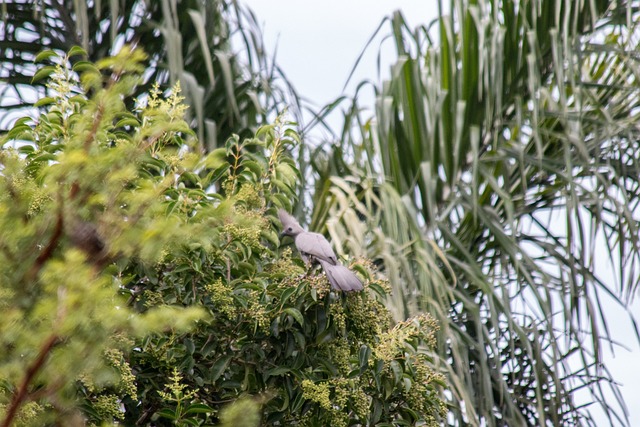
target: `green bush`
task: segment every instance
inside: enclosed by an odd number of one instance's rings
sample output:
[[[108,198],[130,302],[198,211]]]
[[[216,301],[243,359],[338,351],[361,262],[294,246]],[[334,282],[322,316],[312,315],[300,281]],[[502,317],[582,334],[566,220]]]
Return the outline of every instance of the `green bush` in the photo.
[[[429,352],[434,345],[435,323],[427,314],[393,326],[383,302],[388,286],[364,259],[351,265],[366,281],[365,292],[343,295],[332,292],[324,276],[307,271],[301,260],[278,240],[277,208],[291,209],[297,193],[298,172],[289,154],[299,142],[293,127],[279,118],[274,125],[261,128],[253,139],[231,138],[224,147],[207,154],[197,153],[195,137],[183,117],[185,108],[177,85],[167,98],[155,90],[131,112],[124,102],[141,80],[143,53],[125,48],[117,55],[94,64],[80,61],[70,70],[67,58],[45,51],[37,59],[50,62],[36,73],[36,78],[47,78],[53,95],[36,103],[44,111],[36,118],[19,119],[3,140],[0,152],[0,346],[0,413],[5,425],[85,424],[254,426],[259,425],[435,425],[446,414],[440,395],[444,380],[430,368]],[[83,55],[81,49],[73,49],[68,55]]]

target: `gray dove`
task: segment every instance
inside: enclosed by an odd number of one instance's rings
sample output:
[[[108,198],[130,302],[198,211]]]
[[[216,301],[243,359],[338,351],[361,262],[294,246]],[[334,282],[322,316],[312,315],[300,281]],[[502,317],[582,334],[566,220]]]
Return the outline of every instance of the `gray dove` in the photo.
[[[285,236],[289,236],[294,239],[295,245],[305,263],[318,262],[322,267],[333,289],[344,291],[359,291],[363,289],[363,284],[353,272],[338,262],[336,255],[327,239],[322,234],[305,231],[294,218],[281,208],[278,212],[278,216],[283,226],[281,237]]]

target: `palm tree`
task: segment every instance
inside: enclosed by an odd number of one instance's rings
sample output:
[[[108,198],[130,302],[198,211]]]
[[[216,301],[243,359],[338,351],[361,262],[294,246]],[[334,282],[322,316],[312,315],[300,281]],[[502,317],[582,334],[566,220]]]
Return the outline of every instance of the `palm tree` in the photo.
[[[190,107],[191,116],[204,150],[210,150],[223,143],[234,133],[244,137],[252,135],[258,125],[274,117],[286,106],[295,115],[299,111],[298,98],[273,60],[265,51],[260,30],[252,11],[233,0],[202,0],[156,1],[134,0],[108,1],[5,0],[0,7],[3,22],[0,26],[0,75],[7,83],[0,90],[0,129],[6,129],[16,116],[12,111],[20,111],[33,102],[35,87],[37,96],[43,96],[45,89],[39,82],[32,82],[37,54],[46,48],[65,53],[77,44],[88,52],[89,60],[95,61],[108,56],[125,43],[142,47],[149,56],[146,74],[148,84],[141,87],[136,96],[146,93],[156,81],[165,89],[179,80]]]
[[[311,228],[325,228],[342,252],[374,259],[391,282],[394,293],[390,303],[399,319],[424,311],[434,314],[441,324],[436,362],[447,374],[451,387],[449,424],[498,426],[543,425],[595,425],[595,413],[603,412],[612,425],[629,425],[624,402],[602,359],[602,346],[613,342],[605,300],[615,300],[623,309],[638,289],[640,173],[638,58],[638,2],[549,0],[531,1],[451,0],[432,25],[410,29],[400,12],[388,19],[398,56],[388,81],[375,88],[376,104],[371,118],[355,97],[345,112],[344,132],[339,144],[326,154],[319,148],[314,165],[318,174]],[[603,270],[610,266],[618,278],[608,278]]]

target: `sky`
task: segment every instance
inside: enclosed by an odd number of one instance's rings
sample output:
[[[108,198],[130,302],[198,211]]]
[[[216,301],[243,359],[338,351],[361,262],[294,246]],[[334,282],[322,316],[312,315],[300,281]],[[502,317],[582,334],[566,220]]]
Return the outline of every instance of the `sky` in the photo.
[[[412,24],[422,22],[421,17],[426,17],[425,22],[434,19],[437,11],[428,4],[437,2],[409,0],[382,1],[378,0],[360,1],[345,1],[327,0],[319,2],[312,2],[288,0],[251,0],[243,2],[253,9],[265,33],[266,47],[273,49],[277,44],[277,58],[279,63],[299,90],[307,97],[321,104],[328,102],[339,95],[357,57],[384,17],[390,14],[396,9],[401,9]],[[375,54],[367,55],[364,63],[359,67],[357,77],[376,78]],[[391,43],[386,43],[392,53]]]
[[[277,61],[299,93],[317,106],[322,106],[334,100],[343,93],[343,88],[357,58],[374,32],[385,17],[399,8],[412,26],[431,22],[438,14],[436,1],[414,0],[367,0],[329,0],[314,2],[295,0],[244,0],[246,4],[254,11],[264,32],[266,47],[271,53],[277,48]],[[637,403],[640,399],[640,349],[627,315],[622,313],[618,316],[609,314],[621,309],[612,303],[604,303],[614,337],[632,351],[617,350],[614,358],[607,347],[604,351],[607,366],[613,375],[622,385],[622,391],[629,409],[631,426],[640,426],[640,407]],[[377,51],[382,38],[378,37],[356,70],[352,82],[358,82],[367,79],[380,82],[376,60]],[[383,78],[387,77],[393,56],[393,46],[389,41],[383,44],[382,66]],[[632,309],[640,318],[640,304],[637,300]],[[354,88],[353,83],[347,87],[346,94],[353,94]],[[605,275],[612,275],[603,265]],[[388,31],[388,23],[382,32]],[[604,421],[598,425],[608,425]]]
[[[316,2],[285,0],[250,0],[242,2],[251,7],[264,31],[266,48],[272,53],[277,49],[276,55],[277,61],[299,93],[316,107],[324,106],[343,94],[343,89],[358,57],[385,17],[391,15],[394,10],[400,9],[412,26],[435,19],[437,12],[436,1],[400,0],[389,1],[375,0],[364,1],[358,0],[341,1],[331,0]],[[382,77],[388,76],[395,49],[392,41],[377,37],[372,44],[372,49],[368,49],[350,81],[344,94],[353,95],[357,83],[365,79],[379,81],[377,62],[378,47],[382,44],[383,59],[386,65],[381,67]],[[359,96],[370,104],[374,102],[371,91],[362,91]],[[337,129],[341,122],[329,119],[329,123]],[[387,21],[384,28],[390,28]]]

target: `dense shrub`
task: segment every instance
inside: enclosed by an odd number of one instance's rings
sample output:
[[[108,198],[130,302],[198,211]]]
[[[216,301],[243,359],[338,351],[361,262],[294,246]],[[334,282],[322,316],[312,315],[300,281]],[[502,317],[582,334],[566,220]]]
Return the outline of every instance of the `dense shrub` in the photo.
[[[351,263],[367,283],[364,292],[345,295],[332,292],[324,276],[307,268],[278,237],[277,208],[291,209],[296,198],[298,173],[288,153],[299,141],[292,126],[279,119],[250,139],[231,138],[225,146],[205,155],[197,152],[195,138],[184,121],[179,85],[166,98],[156,90],[132,112],[122,102],[141,81],[143,53],[125,48],[116,56],[94,64],[80,61],[70,70],[67,58],[46,51],[38,59],[55,64],[43,67],[35,78],[46,78],[57,96],[37,101],[46,111],[36,118],[19,119],[2,141],[0,153],[0,346],[0,401],[4,423],[28,424],[223,425],[434,425],[445,413],[439,394],[443,379],[429,367],[436,326],[427,314],[393,326],[383,302],[388,286],[365,259]],[[80,48],[69,53],[82,55]]]

